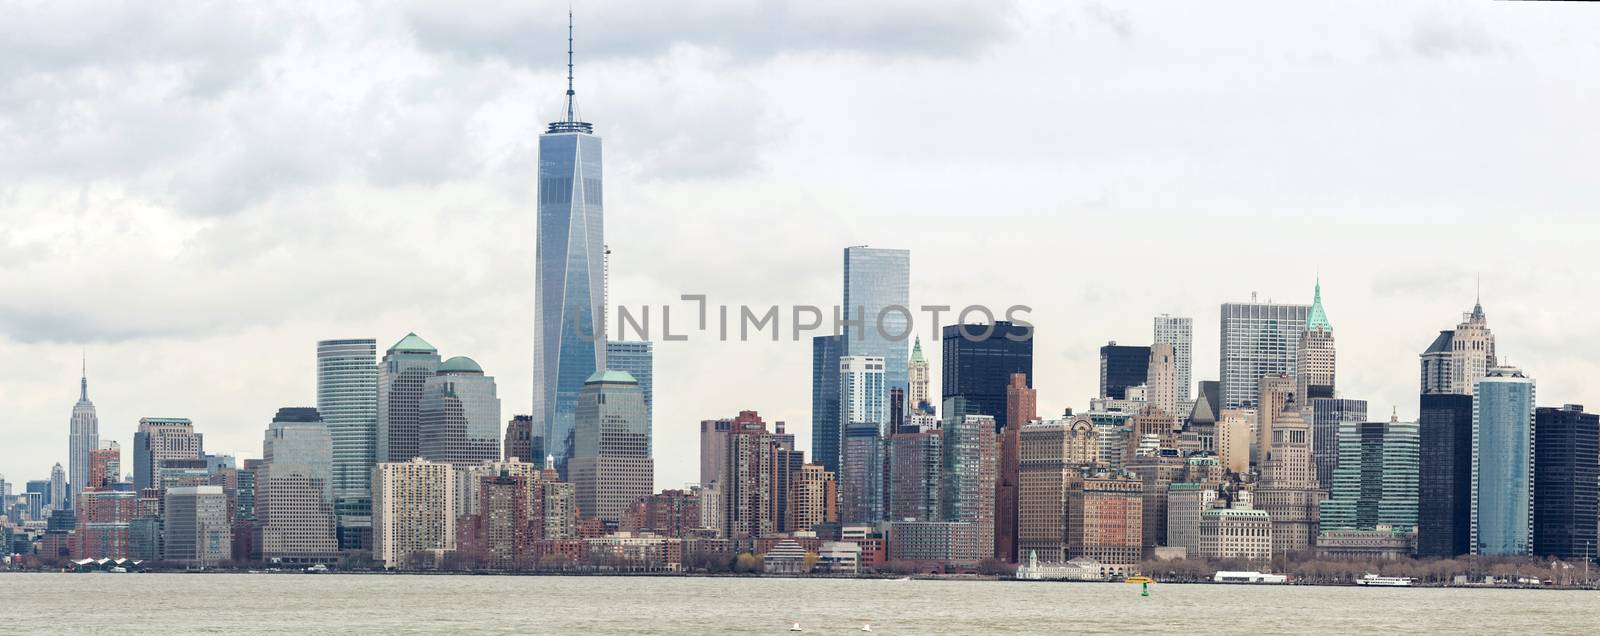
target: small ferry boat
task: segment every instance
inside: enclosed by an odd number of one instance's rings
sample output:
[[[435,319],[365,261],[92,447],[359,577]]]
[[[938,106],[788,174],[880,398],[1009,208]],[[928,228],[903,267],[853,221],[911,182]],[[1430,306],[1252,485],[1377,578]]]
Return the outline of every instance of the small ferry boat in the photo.
[[[1214,582],[1219,583],[1279,584],[1287,583],[1287,575],[1262,573],[1253,571],[1219,571],[1214,576]]]
[[[1367,574],[1355,580],[1356,584],[1362,586],[1405,587],[1413,586],[1414,579],[1407,577],[1402,577],[1382,576],[1371,574]]]
[[[1131,584],[1141,584],[1154,583],[1155,581],[1149,577],[1140,575],[1127,577],[1124,581]]]

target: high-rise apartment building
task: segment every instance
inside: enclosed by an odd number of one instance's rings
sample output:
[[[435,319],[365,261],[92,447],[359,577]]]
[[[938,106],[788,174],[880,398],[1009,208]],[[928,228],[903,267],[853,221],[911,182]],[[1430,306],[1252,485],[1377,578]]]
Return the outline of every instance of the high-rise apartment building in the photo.
[[[539,140],[538,222],[535,261],[535,343],[533,373],[533,418],[545,441],[546,452],[555,457],[558,471],[564,474],[575,442],[572,436],[578,398],[585,381],[596,372],[607,368],[606,296],[604,270],[602,144],[591,124],[577,119],[569,48],[569,69],[564,118],[551,123]]]
[[[1145,382],[1147,389],[1147,401],[1149,405],[1157,408],[1169,415],[1183,415],[1177,411],[1179,399],[1177,389],[1178,378],[1176,357],[1172,345],[1165,343],[1155,343],[1150,348],[1150,354],[1147,366],[1147,377]]]
[[[910,519],[924,521],[940,520],[940,478],[942,462],[942,431],[934,428],[915,432],[899,432],[890,438],[888,447],[889,474],[891,482],[889,486],[888,519],[897,521]]]
[[[578,505],[585,516],[596,517],[608,523],[618,523],[622,513],[634,500],[652,493],[654,476],[643,394],[639,382],[627,371],[607,370],[594,373],[586,382],[577,405],[577,417],[574,432],[575,445],[569,463],[570,481],[575,485]]]
[[[1495,367],[1476,381],[1473,400],[1471,545],[1474,554],[1496,556],[1528,555],[1532,553],[1532,526],[1534,510],[1534,446],[1535,382],[1515,367]]]
[[[228,498],[222,486],[207,485],[175,487],[165,491],[163,507],[163,560],[172,561],[195,567],[212,567],[229,560],[232,552],[232,541]]]
[[[930,366],[923,353],[919,336],[914,341],[908,366],[908,379],[909,387],[907,397],[908,407],[911,412],[931,413],[934,409],[937,401],[930,393]]]
[[[828,335],[813,337],[812,376],[812,451],[813,461],[823,466],[825,470],[836,473],[839,469],[839,446],[843,436],[839,414],[839,378],[840,360],[845,354],[845,340],[843,335]]]
[[[132,553],[130,527],[137,502],[137,493],[128,490],[86,489],[80,493],[76,512],[76,524],[73,554],[77,559],[90,558],[128,558]]]
[[[193,423],[185,418],[161,418],[147,417],[141,418],[134,440],[134,489],[138,491],[159,486],[158,471],[162,461],[170,459],[200,459],[203,454],[203,437],[194,431]]]
[[[1219,374],[1223,408],[1252,408],[1256,406],[1260,378],[1270,374],[1294,374],[1297,369],[1296,356],[1299,340],[1310,313],[1309,305],[1261,303],[1253,300],[1248,303],[1226,303],[1221,306],[1221,349]]]
[[[1154,318],[1153,344],[1167,344],[1172,346],[1176,369],[1176,398],[1179,403],[1188,403],[1191,399],[1193,383],[1192,369],[1193,353],[1193,318],[1172,316],[1168,314],[1163,314]]]
[[[795,530],[810,530],[819,524],[834,523],[838,522],[837,497],[837,487],[834,475],[817,464],[805,464],[791,483],[788,527]]]
[[[441,360],[436,348],[413,333],[409,334],[388,349],[380,365],[378,376],[378,407],[376,460],[382,462],[405,462],[420,455],[421,403],[426,382],[436,374]]]
[[[1313,435],[1313,460],[1319,485],[1325,492],[1332,488],[1334,471],[1342,448],[1339,435],[1342,426],[1347,423],[1362,423],[1367,421],[1367,401],[1337,398],[1311,398],[1309,401]]]
[[[947,421],[953,418],[958,420],[965,415],[986,415],[992,417],[997,427],[1009,420],[1006,401],[1007,389],[1014,374],[1024,374],[1027,386],[1032,386],[1033,355],[1033,327],[1001,321],[991,324],[961,324],[944,326],[942,330],[942,399],[944,405],[958,404],[964,411],[953,413],[947,411],[940,413]]]
[[[909,290],[910,250],[854,246],[844,249],[842,313],[846,322],[841,332],[845,340],[843,356],[881,357],[884,362],[884,394],[897,387],[904,396],[908,388],[908,344],[905,339],[911,335]]]
[[[646,341],[607,341],[607,346],[606,369],[624,371],[635,378],[642,393],[645,413],[645,428],[649,450],[653,455],[653,343]]]
[[[992,555],[995,527],[995,485],[997,474],[998,445],[993,417],[985,415],[966,415],[958,417],[951,414],[963,412],[959,398],[946,398],[943,410],[946,418],[944,426],[941,504],[945,521],[973,523],[976,530],[978,544],[990,548],[985,552]]]
[[[500,458],[500,402],[493,377],[487,376],[477,362],[463,356],[449,358],[439,365],[434,376],[424,381],[418,411],[418,455],[434,461],[441,461],[457,466],[475,465],[485,461],[494,461]]]
[[[371,469],[376,462],[378,418],[378,375],[375,339],[339,339],[318,341],[317,346],[317,409],[328,429],[332,440],[333,461],[332,470],[333,504],[338,522],[340,546],[345,549],[366,549],[370,547],[371,519]]]
[[[1409,533],[1416,527],[1419,502],[1418,469],[1420,441],[1418,424],[1393,418],[1387,422],[1341,422],[1337,436],[1337,466],[1333,473],[1329,498],[1320,503],[1320,530],[1373,530],[1386,525],[1397,533]]]
[[[1310,404],[1310,400],[1318,398],[1331,398],[1335,396],[1336,361],[1334,335],[1321,301],[1320,290],[1320,280],[1318,280],[1304,330],[1300,334],[1295,357],[1296,394],[1301,404]]]
[[[101,440],[97,448],[90,451],[86,468],[87,472],[84,487],[79,492],[95,489],[111,489],[112,485],[122,480],[121,467],[121,456],[120,445],[114,440]]]
[[[1100,348],[1100,367],[1099,398],[1127,399],[1127,391],[1129,387],[1144,385],[1148,380],[1150,356],[1150,347],[1121,345],[1113,341]]]
[[[1470,552],[1473,448],[1472,443],[1473,417],[1473,396],[1443,393],[1425,393],[1420,396],[1419,427],[1419,507],[1417,553],[1419,557],[1453,558]]]
[[[1017,548],[1018,500],[1018,489],[1020,466],[1020,433],[1027,423],[1037,420],[1037,392],[1027,385],[1027,375],[1019,373],[1012,374],[1010,383],[1007,387],[1006,418],[1000,433],[999,462],[996,484],[996,508],[994,557],[1006,562],[1018,562],[1020,555]]]
[[[839,483],[841,494],[841,519],[848,523],[869,523],[882,520],[885,511],[883,499],[883,437],[888,427],[888,388],[886,384],[886,361],[879,356],[851,356],[840,357],[839,372],[839,392],[840,428],[842,432]]]
[[[403,463],[380,463],[375,467],[373,483],[374,497],[374,559],[380,561],[387,567],[408,567],[418,556],[434,550],[447,550],[455,547],[456,500],[452,493],[454,480],[452,465],[417,458]]]
[[[1600,548],[1597,526],[1600,522],[1600,453],[1600,416],[1583,412],[1583,406],[1570,404],[1559,408],[1538,408],[1535,415],[1534,438],[1534,497],[1533,554],[1564,559],[1593,559]]]
[[[74,406],[70,417],[68,491],[65,497],[65,504],[57,507],[64,508],[72,508],[75,504],[76,494],[86,489],[91,485],[88,478],[89,453],[99,447],[97,413],[94,405],[87,395],[86,360],[80,378],[80,398]]]
[[[756,411],[741,411],[736,418],[703,421],[701,428],[702,511],[715,518],[709,520],[727,539],[750,539],[774,532],[777,527],[774,476],[778,448],[773,435]]]

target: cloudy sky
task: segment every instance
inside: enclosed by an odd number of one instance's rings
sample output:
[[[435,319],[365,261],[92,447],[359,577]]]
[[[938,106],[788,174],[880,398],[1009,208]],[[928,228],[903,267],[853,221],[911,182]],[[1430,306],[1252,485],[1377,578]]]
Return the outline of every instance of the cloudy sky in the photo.
[[[692,2],[578,1],[578,108],[604,138],[613,302],[656,306],[699,292],[716,304],[837,304],[844,245],[911,248],[914,304],[1033,305],[1041,412],[1085,407],[1097,384],[1097,348],[1108,340],[1147,343],[1155,313],[1195,317],[1195,379],[1216,378],[1219,303],[1250,296],[1308,303],[1317,273],[1338,339],[1341,393],[1371,401],[1371,412],[1415,417],[1418,352],[1472,306],[1476,276],[1502,356],[1538,379],[1540,404],[1600,403],[1600,365],[1593,353],[1600,229],[1600,14],[1578,3],[1419,2],[1243,3],[948,0]],[[506,418],[530,409],[537,136],[561,108],[566,3],[506,10],[497,3],[170,4],[5,3],[0,42],[0,473],[13,481],[42,478],[65,456],[80,353],[86,351],[103,437],[129,444],[139,416],[192,417],[211,451],[259,457],[262,432],[277,407],[315,404],[315,340],[374,336],[383,348],[414,330],[449,355],[470,355],[498,380]],[[696,422],[752,409],[788,422],[809,449],[809,343],[720,343],[701,336],[657,345],[655,425],[658,487],[696,480]]]

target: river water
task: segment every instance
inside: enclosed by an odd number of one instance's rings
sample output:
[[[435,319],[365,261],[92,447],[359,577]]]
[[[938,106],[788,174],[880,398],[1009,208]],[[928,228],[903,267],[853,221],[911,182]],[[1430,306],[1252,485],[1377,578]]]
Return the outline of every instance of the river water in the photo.
[[[864,622],[883,634],[1098,633],[1321,633],[1325,634],[1456,633],[1600,634],[1600,592],[1580,591],[1154,584],[1149,597],[1141,597],[1137,585],[1101,583],[715,578],[245,574],[0,574],[0,633],[436,633],[443,632],[506,633],[700,634],[715,633],[784,634],[797,621],[807,633],[859,633]]]

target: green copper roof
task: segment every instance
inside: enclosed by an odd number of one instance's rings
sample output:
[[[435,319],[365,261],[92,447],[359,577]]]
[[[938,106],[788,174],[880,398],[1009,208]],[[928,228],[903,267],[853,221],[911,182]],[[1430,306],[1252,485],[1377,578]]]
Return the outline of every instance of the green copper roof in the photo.
[[[413,352],[435,353],[438,351],[433,346],[413,333],[409,333],[404,338],[388,349],[390,351]]]
[[[911,363],[921,363],[925,361],[920,343],[920,335],[915,340],[911,355]]]
[[[587,378],[584,384],[595,383],[619,383],[638,384],[637,380],[628,371],[606,369],[606,370],[598,371]]]
[[[1315,288],[1314,299],[1308,315],[1306,326],[1307,331],[1317,330],[1328,331],[1332,330],[1325,313],[1322,303],[1320,293],[1320,279],[1318,279]]]
[[[438,373],[445,373],[449,372],[458,373],[483,373],[481,366],[470,358],[463,356],[457,356],[444,361],[437,369]]]

